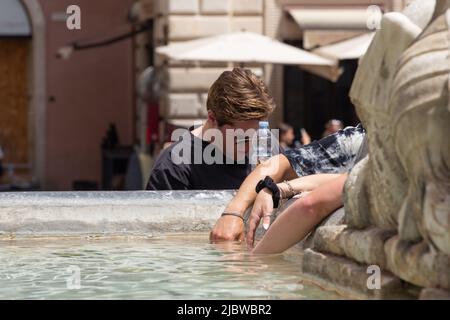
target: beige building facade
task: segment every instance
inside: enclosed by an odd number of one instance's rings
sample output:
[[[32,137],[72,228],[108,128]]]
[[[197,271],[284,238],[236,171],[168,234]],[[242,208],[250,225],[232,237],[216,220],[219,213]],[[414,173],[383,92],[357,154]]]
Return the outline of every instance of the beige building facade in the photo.
[[[20,136],[24,156],[13,161],[29,163],[31,174],[44,189],[68,190],[75,180],[101,181],[101,160],[100,145],[109,123],[116,123],[122,144],[130,145],[139,140],[144,140],[147,126],[146,103],[139,100],[137,85],[140,75],[152,63],[163,70],[164,92],[159,99],[160,115],[160,141],[168,140],[171,127],[181,126],[187,127],[206,118],[206,98],[209,87],[223,70],[233,68],[233,63],[195,63],[187,64],[164,60],[160,57],[148,54],[155,47],[208,36],[244,30],[262,34],[309,49],[351,37],[368,31],[343,24],[342,30],[332,23],[339,25],[339,17],[336,21],[322,17],[321,12],[359,10],[363,12],[371,5],[377,5],[385,11],[400,10],[407,4],[407,0],[151,0],[77,1],[83,10],[83,30],[68,31],[61,17],[71,1],[29,0],[18,1],[28,13],[31,35],[20,40],[28,51],[26,69],[22,72],[26,80],[18,80],[18,84],[27,84],[22,88],[23,112],[20,122],[26,124]],[[153,22],[153,31],[107,47],[76,53],[67,62],[56,58],[57,49],[72,41],[110,36],[131,29],[131,15],[142,21],[149,19]],[[291,84],[286,76],[286,67],[277,65],[246,65],[263,77],[276,101],[277,109],[271,120],[273,126],[286,120],[286,90]],[[296,21],[293,10],[308,17],[308,23],[302,20]],[[4,123],[12,122],[5,118]]]
[[[345,14],[366,14],[368,7],[372,5],[379,6],[383,12],[399,11],[407,4],[407,0],[157,0],[152,3],[154,19],[154,46],[156,47],[198,38],[245,30],[262,34],[284,41],[301,41],[305,50],[347,39],[369,31],[365,24],[357,26],[351,24],[351,15],[347,24]],[[166,132],[163,138],[167,139],[167,127],[171,125],[187,127],[200,120],[205,119],[206,113],[205,106],[208,88],[224,69],[233,68],[232,64],[191,63],[187,64],[164,60],[156,55],[154,63],[164,70],[167,91],[160,100],[160,109],[162,132]],[[273,126],[283,121],[284,91],[284,77],[283,66],[275,65],[250,66],[263,77],[276,101],[277,109],[271,120]],[[308,17],[309,25],[299,23],[292,14],[296,10]],[[337,11],[336,22],[322,13]],[[320,14],[313,15],[318,10]]]
[[[155,23],[155,46],[170,44],[202,37],[210,36],[245,30],[261,34],[264,34],[264,14],[265,4],[263,0],[250,0],[246,1],[232,0],[172,0],[168,1],[158,1],[156,7],[157,13]],[[217,77],[226,69],[232,68],[233,64],[221,63],[198,63],[184,64],[171,61],[165,61],[156,56],[155,65],[164,66],[167,92],[161,99],[160,104],[161,115],[163,119],[162,124],[162,132],[167,132],[167,127],[173,126],[190,127],[194,122],[206,119],[206,101],[208,89]],[[263,72],[262,66],[251,65],[255,72],[262,76]],[[162,135],[163,139],[169,137]]]

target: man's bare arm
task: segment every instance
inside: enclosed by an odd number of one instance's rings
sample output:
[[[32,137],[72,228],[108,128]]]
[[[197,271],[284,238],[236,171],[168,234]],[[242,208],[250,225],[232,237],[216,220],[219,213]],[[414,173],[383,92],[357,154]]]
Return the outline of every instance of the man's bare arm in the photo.
[[[287,157],[281,154],[273,157],[264,163],[258,166],[245,180],[241,186],[237,194],[227,206],[224,212],[230,212],[239,214],[243,216],[247,209],[253,205],[257,195],[255,191],[255,188],[258,182],[268,176],[270,176],[274,181],[279,182],[286,180],[291,180],[297,178],[297,175],[291,166]],[[244,237],[244,225],[243,220],[233,216],[223,216],[217,221],[210,234],[210,240],[216,241],[221,240],[233,241],[234,240],[242,240]]]
[[[313,175],[300,177],[296,179],[289,181],[289,185],[287,184],[283,182],[277,184],[278,188],[282,190],[284,194],[289,195],[291,192],[289,186],[290,185],[295,193],[297,194],[302,192],[311,191],[322,185],[340,177],[343,174],[315,174]]]
[[[270,160],[258,166],[245,180],[241,186],[237,194],[227,206],[226,211],[234,212],[243,215],[247,209],[253,205],[257,195],[255,189],[258,182],[268,176],[269,176],[276,182],[280,182],[286,180],[296,179],[298,176],[292,168],[287,157],[281,154],[271,158]]]

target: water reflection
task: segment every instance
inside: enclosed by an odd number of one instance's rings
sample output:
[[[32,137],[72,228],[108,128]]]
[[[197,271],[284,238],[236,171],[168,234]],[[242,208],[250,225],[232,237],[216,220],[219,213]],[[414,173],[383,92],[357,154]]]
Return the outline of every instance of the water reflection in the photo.
[[[208,234],[183,234],[157,237],[149,240],[107,240],[85,241],[62,240],[41,242],[31,241],[1,242],[0,261],[0,298],[7,299],[177,299],[247,299],[282,298],[291,299],[314,298],[337,298],[331,293],[326,292],[315,286],[307,286],[300,283],[301,277],[299,264],[287,254],[282,255],[260,256],[251,255],[244,244],[236,243],[208,244]],[[71,266],[76,266],[80,272],[80,290],[67,289],[73,275],[66,270]]]

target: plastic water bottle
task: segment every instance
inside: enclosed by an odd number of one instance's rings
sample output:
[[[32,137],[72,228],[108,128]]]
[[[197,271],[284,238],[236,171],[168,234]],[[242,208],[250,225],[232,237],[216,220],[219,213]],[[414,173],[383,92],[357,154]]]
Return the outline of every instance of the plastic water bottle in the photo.
[[[269,121],[259,121],[259,128],[257,132],[257,140],[256,155],[256,159],[257,165],[267,160],[272,157],[271,138],[271,132],[269,126]]]

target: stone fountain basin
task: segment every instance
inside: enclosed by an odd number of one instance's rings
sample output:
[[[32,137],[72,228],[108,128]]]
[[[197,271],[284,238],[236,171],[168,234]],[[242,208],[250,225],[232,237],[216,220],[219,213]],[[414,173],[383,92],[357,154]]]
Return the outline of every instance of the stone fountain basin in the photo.
[[[90,192],[40,192],[0,193],[0,238],[25,237],[95,235],[105,236],[124,235],[146,235],[158,232],[174,232],[209,231],[226,205],[233,197],[234,191],[140,191],[126,192],[102,191]]]
[[[138,191],[126,192],[90,191],[88,192],[40,192],[0,193],[0,240],[28,238],[90,237],[146,237],[165,232],[209,232],[236,191]],[[387,298],[410,297],[405,291],[402,281],[390,273],[382,272],[382,290],[369,290],[366,284],[368,276],[367,271],[367,263],[363,263],[347,258],[340,252],[333,250],[333,241],[327,241],[328,235],[320,230],[340,228],[345,212],[341,209],[334,213],[303,241],[296,246],[299,254],[299,266],[306,278],[330,290],[338,291],[346,297],[359,298]],[[362,243],[357,248],[371,251],[370,242]],[[256,231],[259,238],[263,231],[261,227]],[[282,209],[291,204],[291,201],[282,206]]]

